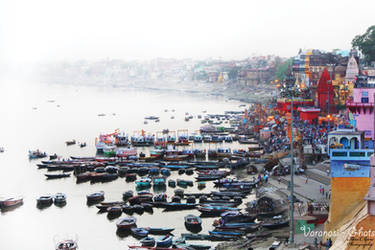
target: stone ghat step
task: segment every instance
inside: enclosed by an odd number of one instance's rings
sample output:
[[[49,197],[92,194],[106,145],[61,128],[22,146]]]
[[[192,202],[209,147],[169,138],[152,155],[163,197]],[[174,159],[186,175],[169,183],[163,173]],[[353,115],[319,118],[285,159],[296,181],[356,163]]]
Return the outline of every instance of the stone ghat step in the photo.
[[[305,174],[310,178],[325,185],[330,185],[330,178],[327,176],[321,175],[311,170],[307,169],[306,171],[305,169]]]

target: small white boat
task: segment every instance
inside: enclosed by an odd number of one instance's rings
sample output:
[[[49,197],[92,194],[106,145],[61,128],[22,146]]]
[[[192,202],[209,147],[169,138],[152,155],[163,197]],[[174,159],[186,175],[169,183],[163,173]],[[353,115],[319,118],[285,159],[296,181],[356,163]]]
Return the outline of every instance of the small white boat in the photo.
[[[67,240],[62,240],[57,243],[55,249],[58,250],[74,250],[78,249],[78,246],[76,241],[71,239],[65,239]]]

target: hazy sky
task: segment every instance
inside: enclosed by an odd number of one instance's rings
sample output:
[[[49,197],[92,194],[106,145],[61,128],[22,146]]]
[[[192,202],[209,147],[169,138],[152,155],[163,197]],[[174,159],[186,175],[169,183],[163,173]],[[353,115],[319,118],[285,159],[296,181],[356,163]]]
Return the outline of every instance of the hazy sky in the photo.
[[[375,1],[317,0],[312,1],[270,0],[225,1],[213,0],[118,0],[95,1],[91,0],[8,0],[0,0],[0,54],[2,62],[19,61],[34,62],[79,59],[89,59],[116,58],[128,60],[133,59],[149,59],[157,57],[196,58],[218,57],[229,58],[244,58],[253,54],[275,54],[283,56],[294,56],[300,48],[314,48],[329,50],[336,48],[349,49],[352,38],[356,35],[364,32],[368,26],[375,24]]]

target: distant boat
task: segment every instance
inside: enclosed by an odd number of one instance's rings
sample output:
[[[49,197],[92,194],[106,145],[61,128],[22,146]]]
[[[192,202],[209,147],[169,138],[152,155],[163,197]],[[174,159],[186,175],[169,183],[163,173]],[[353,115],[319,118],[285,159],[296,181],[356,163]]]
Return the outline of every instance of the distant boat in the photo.
[[[157,238],[156,245],[157,247],[161,247],[168,248],[172,245],[172,239],[173,237],[169,235],[165,235],[167,236],[163,236],[158,239]]]
[[[58,204],[62,204],[66,203],[66,195],[62,193],[57,193],[54,198],[55,198],[54,201],[54,203],[58,205]]]
[[[86,196],[87,198],[87,202],[98,202],[104,200],[104,191],[100,191],[100,192],[93,193]]]
[[[101,117],[103,116],[105,116],[107,115],[103,113],[101,113],[99,114],[97,115]]]
[[[3,153],[4,151],[4,147],[0,147],[0,153]]]
[[[67,141],[65,142],[67,146],[73,145],[77,143],[76,142],[74,139],[70,141]]]
[[[148,116],[143,119],[150,120],[157,120],[160,118],[156,116]]]
[[[70,174],[64,173],[60,174],[46,174],[44,175],[48,178],[46,179],[54,179],[63,178],[70,177]]]
[[[120,229],[129,229],[133,227],[136,227],[136,221],[137,221],[135,217],[130,216],[128,217],[122,218],[117,221],[116,224],[117,228]]]
[[[0,201],[0,207],[1,209],[5,209],[19,206],[23,204],[23,198],[21,197],[14,197],[10,198]]]
[[[78,246],[76,241],[72,240],[61,240],[63,241],[59,241],[56,245],[55,249],[58,250],[74,250],[78,249]]]
[[[29,149],[29,159],[36,159],[43,158],[47,157],[47,154],[44,152],[42,152],[38,150],[34,151],[30,151]]]
[[[190,214],[184,217],[185,222],[185,226],[188,227],[199,227],[201,225],[202,221],[200,217],[193,215]]]

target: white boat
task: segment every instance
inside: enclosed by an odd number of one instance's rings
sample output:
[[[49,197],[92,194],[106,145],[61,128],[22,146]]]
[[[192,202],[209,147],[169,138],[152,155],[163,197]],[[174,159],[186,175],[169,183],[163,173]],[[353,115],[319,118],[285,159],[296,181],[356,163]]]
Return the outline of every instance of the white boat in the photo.
[[[118,148],[115,150],[117,158],[118,157],[124,157],[135,156],[137,155],[137,151],[136,148],[130,147],[132,148]]]

